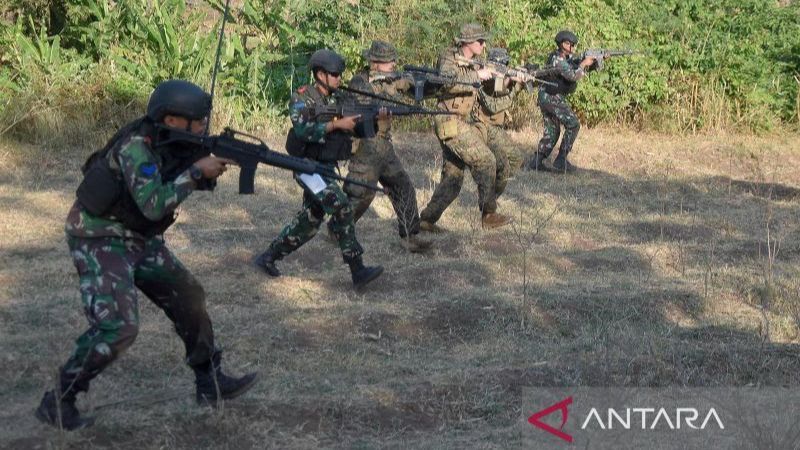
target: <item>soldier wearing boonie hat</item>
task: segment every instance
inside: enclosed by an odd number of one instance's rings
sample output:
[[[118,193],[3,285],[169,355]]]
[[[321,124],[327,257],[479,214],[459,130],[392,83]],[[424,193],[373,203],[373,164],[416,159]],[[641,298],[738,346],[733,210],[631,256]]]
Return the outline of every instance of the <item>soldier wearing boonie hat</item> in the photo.
[[[348,177],[368,183],[374,184],[379,181],[388,191],[388,195],[398,218],[398,229],[402,247],[411,252],[422,252],[428,249],[431,243],[418,237],[420,221],[415,189],[408,174],[394,150],[391,138],[391,117],[377,120],[377,137],[359,140],[357,148],[349,164]],[[393,45],[385,41],[375,40],[361,54],[369,64],[369,69],[357,74],[349,83],[351,87],[402,101],[404,95],[411,93],[414,87],[411,81],[394,71],[398,57],[397,52]],[[366,211],[374,199],[375,193],[360,186],[345,183],[344,188],[354,207],[354,216],[357,221]]]

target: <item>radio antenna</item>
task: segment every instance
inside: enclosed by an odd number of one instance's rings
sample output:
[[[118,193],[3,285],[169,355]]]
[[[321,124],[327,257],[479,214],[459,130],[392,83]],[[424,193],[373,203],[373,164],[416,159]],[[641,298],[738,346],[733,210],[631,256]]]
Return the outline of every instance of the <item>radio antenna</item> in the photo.
[[[212,74],[210,93],[212,103],[211,108],[209,111],[208,119],[204,133],[205,136],[208,136],[210,128],[213,109],[213,103],[215,92],[216,79],[220,63],[221,49],[224,36],[224,31],[229,11],[230,0],[226,0],[220,31],[214,66]]]

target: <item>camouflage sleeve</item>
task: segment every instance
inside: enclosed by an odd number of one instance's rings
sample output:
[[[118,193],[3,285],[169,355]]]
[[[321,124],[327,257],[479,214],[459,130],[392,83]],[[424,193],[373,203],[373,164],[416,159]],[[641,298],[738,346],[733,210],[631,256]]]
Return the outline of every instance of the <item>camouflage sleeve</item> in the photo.
[[[570,60],[562,59],[556,59],[553,64],[553,66],[559,69],[560,76],[569,81],[577,81],[584,77],[585,71],[578,66],[577,68]]]
[[[313,143],[325,143],[326,123],[313,121],[309,120],[303,113],[308,107],[308,99],[294,93],[289,104],[289,113],[295,134],[301,141]]]
[[[362,91],[371,93],[375,93],[374,89],[365,76],[358,74],[352,78],[348,84],[349,87]],[[347,100],[349,100],[364,103],[369,103],[375,101],[369,97],[353,93],[352,92],[352,97]]]
[[[161,219],[171,212],[192,192],[194,185],[188,170],[180,174],[174,181],[166,182],[162,180],[158,160],[142,137],[135,136],[115,154],[126,184],[132,196],[143,215],[149,219],[155,221]]]
[[[476,83],[480,82],[477,72],[472,66],[460,66],[452,56],[448,55],[442,55],[439,59],[437,67],[441,75],[449,77],[454,77],[455,81],[467,83]],[[451,85],[447,87],[447,91],[454,94],[467,93],[472,93],[474,89],[470,86],[464,85]]]

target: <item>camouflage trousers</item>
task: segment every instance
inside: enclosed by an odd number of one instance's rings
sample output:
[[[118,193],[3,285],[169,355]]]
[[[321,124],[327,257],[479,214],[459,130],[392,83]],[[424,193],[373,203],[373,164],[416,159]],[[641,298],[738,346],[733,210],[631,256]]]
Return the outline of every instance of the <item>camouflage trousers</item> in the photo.
[[[347,262],[363,254],[363,249],[356,239],[353,209],[347,196],[335,180],[325,179],[327,186],[319,192],[314,194],[298,180],[298,184],[304,189],[303,208],[270,244],[270,250],[277,258],[281,258],[295,251],[315,236],[324,220],[326,214],[331,216],[330,223],[330,229],[336,238],[344,260]]]
[[[137,287],[162,310],[173,323],[177,333],[184,342],[187,364],[194,366],[207,363],[215,350],[212,326],[206,310],[204,290],[196,279],[167,248],[159,237],[145,241],[115,237],[81,238],[67,236],[68,243],[80,280],[80,288],[85,314],[91,327],[77,339],[73,354],[61,370],[62,385],[71,385],[76,392],[88,390],[89,382],[134,342],[139,330]]]
[[[357,180],[373,184],[379,181],[383,187],[387,189],[390,200],[398,219],[398,230],[401,238],[419,233],[419,216],[415,190],[410,178],[396,154],[390,137],[383,137],[379,136],[373,139],[362,139],[359,144],[359,148],[349,163],[348,177]],[[354,221],[359,220],[369,207],[376,195],[374,191],[353,184],[345,183],[344,188],[354,207]]]
[[[506,132],[500,128],[482,123],[469,123],[458,120],[458,135],[450,139],[440,141],[443,152],[443,164],[440,182],[437,186],[428,205],[420,214],[421,220],[432,223],[437,222],[445,210],[457,197],[462,187],[465,169],[469,169],[472,177],[477,186],[479,199],[479,209],[484,214],[496,212],[497,207],[496,198],[504,192],[507,182],[520,168],[522,161],[522,152],[512,141]]]
[[[577,137],[580,127],[579,120],[565,99],[563,95],[550,95],[540,91],[538,101],[543,117],[544,133],[538,145],[537,152],[546,158],[550,155],[560,135],[560,125],[563,125],[565,130],[563,138],[561,141],[558,158],[565,158],[570,152]]]

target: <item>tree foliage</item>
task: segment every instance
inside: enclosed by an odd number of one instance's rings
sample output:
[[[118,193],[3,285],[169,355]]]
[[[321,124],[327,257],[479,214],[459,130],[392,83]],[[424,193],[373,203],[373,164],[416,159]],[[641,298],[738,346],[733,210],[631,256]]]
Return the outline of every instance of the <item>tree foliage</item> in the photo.
[[[628,48],[643,51],[640,56],[616,59],[581,83],[572,101],[587,124],[624,123],[675,130],[700,130],[724,127],[757,131],[798,122],[800,97],[800,7],[794,2],[784,6],[765,0],[665,0],[659,3],[628,0],[576,0],[568,3],[539,0],[354,0],[335,2],[324,0],[235,0],[223,49],[218,91],[243,115],[265,112],[283,114],[291,90],[308,81],[307,59],[316,48],[330,47],[345,55],[350,72],[363,64],[360,53],[375,38],[394,42],[404,63],[433,64],[439,52],[451,43],[461,24],[470,21],[481,22],[493,32],[492,44],[508,47],[515,63],[542,62],[554,46],[552,38],[559,29],[572,29],[581,37],[580,48]],[[14,93],[28,90],[35,85],[57,89],[62,85],[105,83],[101,90],[122,101],[145,97],[155,84],[167,78],[184,78],[208,86],[224,0],[129,0],[122,2],[95,0],[7,0],[0,4],[0,93],[9,105]],[[523,116],[533,112],[533,101],[519,111]]]

